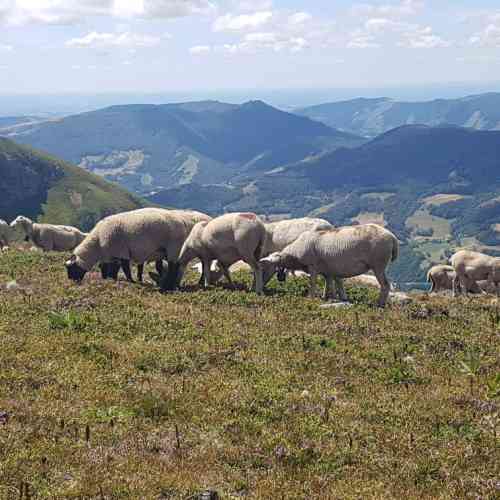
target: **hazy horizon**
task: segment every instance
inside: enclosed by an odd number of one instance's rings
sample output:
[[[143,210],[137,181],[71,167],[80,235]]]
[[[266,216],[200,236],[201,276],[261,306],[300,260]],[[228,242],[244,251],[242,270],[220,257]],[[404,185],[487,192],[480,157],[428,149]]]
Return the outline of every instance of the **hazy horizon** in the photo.
[[[218,89],[153,92],[114,92],[90,93],[78,92],[34,94],[0,94],[0,116],[67,114],[88,111],[112,105],[135,104],[163,104],[168,103],[207,100],[216,100],[238,104],[251,100],[262,100],[281,109],[287,110],[324,103],[360,98],[384,97],[407,101],[426,101],[436,99],[451,99],[489,92],[500,92],[500,81],[487,84],[465,83],[433,84],[414,86],[400,86],[344,88],[268,89]]]

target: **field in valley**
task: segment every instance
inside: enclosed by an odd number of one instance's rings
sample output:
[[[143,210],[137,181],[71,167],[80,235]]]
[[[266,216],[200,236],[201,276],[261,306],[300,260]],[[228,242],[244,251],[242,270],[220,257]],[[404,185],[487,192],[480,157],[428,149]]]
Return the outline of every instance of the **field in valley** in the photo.
[[[79,286],[68,283],[60,255],[12,251],[0,253],[0,498],[194,499],[205,490],[217,491],[220,498],[304,499],[325,498],[498,498],[500,490],[500,307],[495,297],[458,298],[415,296],[412,305],[374,309],[376,293],[365,288],[348,289],[357,306],[350,309],[320,309],[320,300],[304,298],[308,282],[298,279],[281,286],[274,281],[267,296],[221,288],[199,291],[193,274],[185,291],[163,296],[150,285],[104,282],[93,273]],[[249,277],[239,273],[236,279],[249,285]]]

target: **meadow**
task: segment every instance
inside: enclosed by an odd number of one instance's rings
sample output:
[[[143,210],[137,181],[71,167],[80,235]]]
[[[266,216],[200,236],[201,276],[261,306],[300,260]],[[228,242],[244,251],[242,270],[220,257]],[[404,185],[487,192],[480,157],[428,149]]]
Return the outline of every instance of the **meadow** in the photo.
[[[320,299],[306,299],[307,281],[299,278],[283,285],[273,281],[267,296],[221,288],[199,291],[193,274],[184,292],[162,295],[151,285],[105,282],[93,273],[79,287],[66,280],[63,255],[12,251],[0,253],[0,499],[195,499],[208,490],[222,498],[282,499],[427,498],[499,498],[500,486],[500,305],[494,297],[459,298],[415,296],[412,305],[375,309],[376,292],[362,288],[347,289],[356,306],[350,309],[320,309]],[[235,279],[248,285],[250,278],[240,273]]]

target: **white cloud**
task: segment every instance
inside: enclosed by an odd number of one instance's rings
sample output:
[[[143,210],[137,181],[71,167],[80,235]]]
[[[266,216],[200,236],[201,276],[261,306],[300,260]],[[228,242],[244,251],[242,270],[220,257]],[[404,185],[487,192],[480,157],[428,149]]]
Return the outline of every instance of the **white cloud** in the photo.
[[[13,51],[13,46],[5,44],[0,43],[0,52],[9,52]]]
[[[189,52],[193,55],[203,55],[207,54],[211,52],[211,47],[208,45],[197,45],[199,46],[194,46],[189,49]]]
[[[65,45],[68,47],[83,48],[109,48],[113,47],[124,48],[140,48],[153,47],[159,45],[161,42],[161,38],[148,35],[138,34],[134,34],[129,32],[121,33],[99,33],[94,31],[80,38],[74,38],[67,41]]]
[[[121,18],[141,17],[146,18],[172,18],[200,14],[207,14],[215,11],[215,4],[210,0],[0,0],[0,23],[5,23],[13,25],[22,25],[30,23],[45,24],[73,24],[84,20],[89,17],[102,16]]]
[[[402,0],[392,4],[376,5],[364,3],[353,6],[351,12],[354,16],[377,17],[386,17],[399,18],[416,15],[424,8],[424,0]]]
[[[439,36],[432,33],[432,29],[429,27],[421,29],[418,29],[413,32],[407,33],[403,36],[406,38],[397,44],[401,47],[404,47],[418,49],[424,49],[443,48],[450,47],[452,43],[443,39]]]
[[[470,37],[469,42],[472,46],[487,48],[500,48],[500,18],[498,24],[489,24],[480,32]]]
[[[373,48],[393,45],[406,48],[421,49],[439,48],[450,47],[452,43],[435,34],[430,26],[424,27],[417,24],[386,18],[371,18],[366,21],[361,29],[356,30],[352,33],[347,47],[354,48]]]
[[[288,19],[289,24],[294,25],[300,25],[311,20],[312,19],[312,15],[306,12],[297,12],[297,13],[290,15]]]
[[[365,35],[358,33],[354,33],[351,39],[347,43],[348,48],[364,49],[373,48],[378,48],[381,46],[377,43],[376,43],[373,36]]]
[[[269,10],[272,8],[273,4],[272,0],[234,0],[231,2],[234,9],[239,11],[246,12],[254,12],[258,11]]]
[[[234,32],[250,30],[262,27],[270,22],[273,16],[272,11],[264,11],[260,12],[256,12],[252,14],[245,14],[239,15],[227,14],[216,19],[213,25],[213,30],[216,32]]]

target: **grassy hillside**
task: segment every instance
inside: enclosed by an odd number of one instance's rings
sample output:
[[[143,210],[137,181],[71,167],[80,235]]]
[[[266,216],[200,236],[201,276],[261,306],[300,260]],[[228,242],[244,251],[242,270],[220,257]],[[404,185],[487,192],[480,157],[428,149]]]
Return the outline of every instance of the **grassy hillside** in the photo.
[[[91,228],[104,216],[145,206],[145,202],[116,185],[63,161],[27,147],[18,145],[9,140],[0,138],[0,217],[8,220],[22,214],[47,222],[74,225],[86,230]]]
[[[458,99],[440,99],[424,102],[402,102],[386,98],[370,99],[360,99],[322,104],[298,110],[298,114],[321,122],[334,128],[369,137],[373,137],[397,127],[408,124],[424,124],[432,126],[447,124],[473,128],[479,130],[497,130],[500,122],[500,93],[486,93]]]
[[[222,498],[465,498],[471,493],[480,498],[495,498],[500,472],[499,433],[500,384],[499,311],[490,299],[459,300],[418,298],[413,305],[379,310],[366,306],[374,297],[361,289],[349,289],[358,306],[350,310],[321,310],[318,301],[302,297],[305,287],[302,281],[288,284],[286,290],[273,286],[273,294],[265,297],[219,289],[162,295],[149,286],[105,283],[91,275],[81,287],[67,283],[60,254],[0,253],[0,285],[16,278],[20,290],[0,289],[0,465],[0,498],[28,498],[18,492],[27,487],[31,498],[193,498],[206,489],[216,490]]]

